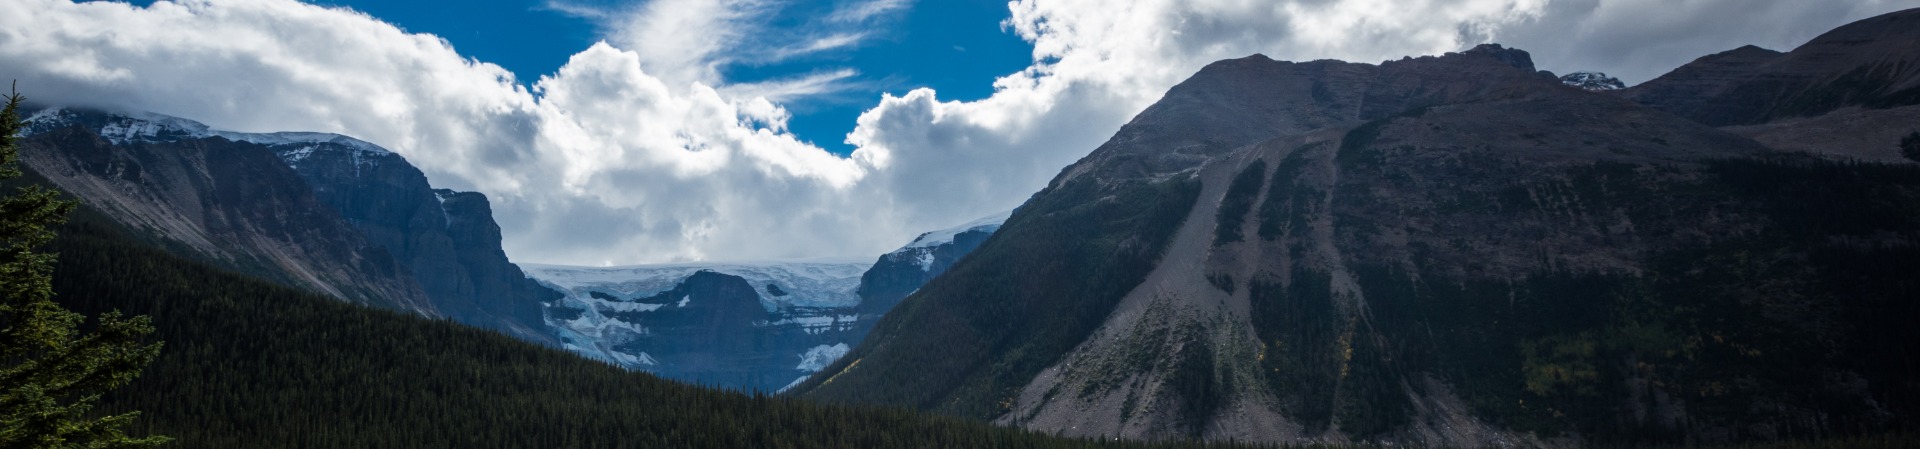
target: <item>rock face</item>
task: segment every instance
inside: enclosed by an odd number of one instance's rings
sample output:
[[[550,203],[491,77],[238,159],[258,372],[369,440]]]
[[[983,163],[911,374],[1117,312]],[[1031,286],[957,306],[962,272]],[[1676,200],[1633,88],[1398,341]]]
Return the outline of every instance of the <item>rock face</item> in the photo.
[[[86,125],[55,127],[41,120],[23,144],[23,164],[68,193],[135,230],[145,231],[188,253],[237,270],[362,304],[433,314],[434,307],[406,268],[394,262],[388,251],[368,241],[313,195],[307,185],[264,146],[214,137],[179,136],[175,141],[110,140]]]
[[[468,282],[454,284],[454,293],[447,296],[448,300],[435,302],[454,317],[467,316],[467,322],[495,328],[526,339],[547,343],[558,343],[546,328],[541,310],[543,304],[558,300],[562,296],[533,280],[516,265],[510,262],[503,250],[501,230],[495,221],[487,197],[477,192],[461,192],[439,189],[434,191],[448,222],[446,229],[454,248],[451,256],[441,256],[438,260],[454,262]],[[426,259],[416,264],[429,264]]]
[[[929,281],[947,271],[950,267],[987,240],[1007,218],[1011,212],[990,216],[949,229],[924,233],[906,246],[882,256],[862,276],[857,292],[861,300],[858,308],[866,324],[870,324],[898,304],[900,300],[922,287]]]
[[[1560,77],[1561,82],[1566,85],[1592,91],[1611,91],[1625,89],[1625,84],[1619,80],[1599,72],[1576,72]]]
[[[1920,356],[1911,278],[1885,267],[1920,265],[1920,169],[1898,165],[1855,165],[1776,153],[1755,141],[1612,95],[1575,89],[1533,70],[1524,52],[1485,45],[1472,51],[1371,65],[1324,61],[1291,64],[1257,56],[1214,63],[1178,86],[1018,209],[991,239],[887,313],[861,345],[793,390],[820,400],[919,407],[1067,435],[1476,446],[1554,446],[1580,441],[1661,442],[1774,439],[1900,428],[1915,423],[1920,366],[1902,361]]]
[[[541,320],[540,305],[560,296],[531,280],[507,259],[501,248],[501,236],[484,195],[432,189],[425,175],[399,155],[369,144],[340,141],[278,143],[268,146],[313,188],[315,196],[339,213],[373,243],[387,249],[397,261],[408,267],[440,315],[464,323],[489,328],[530,340],[554,343]]]
[[[540,304],[560,296],[527,278],[500,251],[501,236],[484,195],[432,189],[424,175],[398,155],[364,141],[323,133],[237,133],[214,130],[190,120],[150,114],[117,114],[79,109],[51,108],[31,114],[27,133],[45,137],[40,155],[49,174],[81,173],[73,162],[64,171],[56,162],[63,158],[101,158],[98,153],[118,153],[111,163],[93,163],[91,179],[51,176],[63,188],[120,219],[219,258],[272,261],[236,263],[248,271],[358,302],[381,304],[500,331],[531,341],[554,344],[541,319]],[[242,179],[246,182],[183,182],[171,176],[147,182],[119,181],[121,185],[102,185],[102,177],[191,170],[213,180]],[[214,217],[249,216],[248,209],[282,211],[274,226],[237,225],[211,218],[197,222],[173,217],[185,213]],[[284,227],[319,229],[327,238],[297,239],[285,236]],[[210,195],[222,202],[184,201],[195,195]],[[230,241],[272,241],[237,248]]]

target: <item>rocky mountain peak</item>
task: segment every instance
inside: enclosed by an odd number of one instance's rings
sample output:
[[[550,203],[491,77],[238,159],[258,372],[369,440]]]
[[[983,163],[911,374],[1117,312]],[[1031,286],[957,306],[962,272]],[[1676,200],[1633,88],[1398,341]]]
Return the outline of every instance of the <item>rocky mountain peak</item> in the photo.
[[[1055,187],[1089,173],[1102,173],[1105,179],[1163,179],[1195,168],[1211,156],[1276,137],[1339,125],[1381,119],[1432,107],[1498,98],[1514,98],[1554,90],[1558,80],[1535,71],[1529,53],[1488,43],[1464,52],[1389,61],[1377,65],[1327,60],[1304,62],[1275,61],[1260,55],[1214,62],[1170,90],[1162,99],[1139,114],[1106,143],[1056,178]]]
[[[1517,68],[1531,72],[1537,70],[1528,52],[1515,48],[1506,48],[1499,44],[1490,43],[1480,45],[1461,53],[1468,55],[1478,55],[1491,57],[1501,62]]]

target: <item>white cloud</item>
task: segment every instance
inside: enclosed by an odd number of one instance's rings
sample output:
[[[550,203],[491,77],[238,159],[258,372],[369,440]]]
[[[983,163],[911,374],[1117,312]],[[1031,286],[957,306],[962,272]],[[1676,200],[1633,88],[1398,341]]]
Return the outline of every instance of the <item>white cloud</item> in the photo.
[[[844,92],[859,87],[861,83],[849,81],[859,74],[857,70],[845,68],[761,82],[727,84],[722,88],[722,92],[731,98],[761,99],[770,102],[783,102],[795,99]]]
[[[1502,38],[1534,53],[1537,63],[1544,69],[1560,72],[1601,69],[1631,84],[1647,81],[1698,57],[1751,44],[1784,52],[1842,24],[1893,11],[1920,6],[1920,0],[1826,0],[1820,1],[1756,0],[1553,0],[1540,20],[1507,31]]]
[[[911,7],[911,0],[843,0],[832,12],[827,15],[826,19],[831,22],[854,23],[864,22],[893,13],[905,10]]]
[[[67,0],[0,1],[0,77],[18,78],[29,97],[63,103],[130,108],[183,116],[237,131],[310,130],[348,133],[401,152],[440,185],[489,193],[515,260],[582,264],[878,254],[922,232],[1014,207],[1169,88],[1208,62],[1260,52],[1281,60],[1332,58],[1372,61],[1451,51],[1492,39],[1532,50],[1545,69],[1603,69],[1635,76],[1658,73],[1700,55],[1750,42],[1785,48],[1839,24],[1913,3],[1860,0],[1819,8],[1801,2],[1602,0],[1133,0],[1019,0],[1011,3],[1006,27],[1034,44],[1033,66],[995,81],[996,93],[979,101],[942,101],[927,88],[884,98],[862,116],[848,141],[857,148],[850,157],[837,157],[785,133],[785,100],[847,90],[855,72],[833,68],[790,79],[735,84],[719,76],[722,68],[860,45],[861,25],[909,6],[905,1],[848,0],[817,23],[844,23],[784,44],[761,40],[765,16],[786,4],[775,0],[657,0],[625,10],[589,9],[551,1],[548,7],[599,19],[607,29],[607,42],[582,51],[557,72],[525,87],[498,66],[466,59],[441,38],[405,32],[363,14],[282,0],[187,0],[138,8],[118,3],[73,3]],[[1744,26],[1695,29],[1717,17],[1739,17]]]

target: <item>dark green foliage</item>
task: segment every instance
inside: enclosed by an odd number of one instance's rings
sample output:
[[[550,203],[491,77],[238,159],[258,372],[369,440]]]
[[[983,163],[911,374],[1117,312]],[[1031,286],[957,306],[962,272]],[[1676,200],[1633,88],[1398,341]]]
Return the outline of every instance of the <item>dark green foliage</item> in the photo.
[[[1230,295],[1236,291],[1235,281],[1232,275],[1227,273],[1208,273],[1206,278],[1210,284]]]
[[[1266,174],[1266,163],[1262,160],[1256,160],[1241,171],[1231,182],[1217,210],[1215,245],[1242,241],[1244,224],[1259,191],[1265,180]]]
[[[1083,340],[1108,316],[1118,301],[1151,271],[1199,195],[1199,182],[1186,178],[1152,183],[1133,181],[1104,186],[1090,179],[1072,181],[1039,193],[978,249],[888,313],[867,340],[846,357],[796,389],[810,396],[837,402],[877,403],[931,409],[962,416],[989,418],[1009,411],[1017,390]]]
[[[1171,375],[1167,380],[1167,388],[1179,397],[1177,416],[1182,417],[1189,437],[1197,438],[1201,436],[1215,413],[1232,401],[1233,388],[1229,377],[1216,369],[1216,355],[1209,339],[1190,336],[1181,349]]]
[[[82,331],[86,315],[69,311],[54,302],[55,253],[39,252],[55,236],[52,228],[65,222],[75,203],[59,200],[57,192],[38,186],[24,186],[0,198],[0,448],[128,448],[156,446],[170,440],[162,436],[128,437],[125,429],[140,413],[122,409],[103,415],[92,410],[102,396],[132,382],[160,351],[160,344],[144,341],[153,330],[147,317],[123,318],[119,311],[97,311],[99,318]],[[0,113],[0,181],[8,181],[24,175],[17,167],[18,155],[17,137],[23,126],[18,112],[23,98],[16,93],[4,97],[7,103]]]
[[[1324,199],[1321,191],[1296,184],[1295,179],[1302,171],[1308,159],[1305,153],[1316,150],[1318,146],[1304,146],[1291,152],[1278,164],[1270,179],[1267,195],[1261,203],[1258,213],[1260,219],[1258,234],[1264,240],[1275,240],[1295,230],[1305,230],[1307,218]]]
[[[1772,439],[1817,439],[1900,430],[1920,412],[1920,332],[1910,324],[1920,320],[1920,243],[1920,166],[1783,158],[1719,161],[1686,170],[1608,163],[1566,168],[1560,185],[1530,185],[1534,196],[1579,200],[1541,203],[1525,192],[1464,186],[1458,194],[1486,196],[1440,207],[1523,211],[1545,208],[1563,214],[1620,211],[1642,226],[1716,213],[1756,226],[1688,244],[1652,248],[1641,274],[1574,272],[1556,269],[1545,253],[1539,269],[1512,280],[1462,278],[1428,259],[1414,258],[1412,265],[1360,263],[1352,268],[1366,300],[1366,317],[1357,323],[1334,307],[1320,308],[1325,275],[1295,272],[1289,285],[1258,281],[1251,286],[1255,327],[1268,349],[1263,365],[1284,403],[1312,429],[1321,404],[1331,404],[1341,431],[1357,437],[1397,427],[1404,404],[1400,390],[1423,388],[1413,373],[1432,373],[1484,418],[1504,427],[1553,435],[1571,431],[1605,444]],[[1319,348],[1340,348],[1351,342],[1347,373],[1311,372]],[[1336,382],[1338,397],[1310,401],[1328,382]],[[1341,227],[1367,227],[1362,216],[1341,216]],[[1685,419],[1663,418],[1662,412],[1684,402]],[[1680,197],[1701,210],[1677,209],[1661,200]]]
[[[1916,162],[1920,162],[1920,132],[1914,132],[1903,138],[1900,143],[1900,150],[1903,157]]]
[[[1364,156],[1368,149],[1378,138],[1383,128],[1395,121],[1393,116],[1367,122],[1353,129],[1343,136],[1339,150],[1337,154],[1340,161],[1344,165],[1354,158]]]
[[[183,260],[133,241],[104,218],[84,211],[55,244],[62,252],[56,287],[72,308],[89,311],[123,308],[153,315],[160,335],[172,344],[145,376],[102,402],[107,411],[148,410],[130,430],[176,435],[182,448],[349,448],[392,447],[529,448],[648,447],[777,448],[962,448],[967,447],[1062,448],[1230,447],[1222,444],[1121,443],[1066,439],[907,410],[816,405],[799,399],[708,390],[627,371],[479,329],[347,304]]]
[[[1351,340],[1351,356],[1346,365],[1346,374],[1339,384],[1335,412],[1341,432],[1362,439],[1374,437],[1396,429],[1410,421],[1410,402],[1401,383],[1403,378],[1394,368],[1394,356],[1390,350],[1383,347],[1385,340],[1372,334],[1356,332]]]
[[[1290,284],[1257,280],[1249,284],[1251,320],[1263,346],[1260,366],[1270,388],[1280,397],[1283,411],[1296,420],[1310,433],[1328,429],[1333,417],[1335,392],[1341,380],[1344,362],[1343,341],[1351,337],[1344,333],[1352,320],[1337,309],[1330,288],[1330,279],[1322,273],[1301,269],[1294,271]]]

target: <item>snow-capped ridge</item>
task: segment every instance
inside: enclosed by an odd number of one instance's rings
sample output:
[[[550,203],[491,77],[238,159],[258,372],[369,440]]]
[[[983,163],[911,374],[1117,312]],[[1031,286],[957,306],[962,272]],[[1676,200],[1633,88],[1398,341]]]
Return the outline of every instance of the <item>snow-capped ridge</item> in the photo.
[[[759,292],[763,306],[770,312],[793,307],[850,307],[858,304],[859,298],[855,292],[862,274],[872,265],[871,261],[849,259],[843,260],[826,259],[822,260],[796,261],[693,262],[606,267],[589,267],[519,263],[528,276],[564,291],[600,291],[628,299],[645,297],[669,290],[686,278],[700,271],[710,271],[744,278]],[[770,294],[767,285],[773,285],[785,295]]]
[[[117,113],[62,107],[52,107],[33,112],[26,119],[26,134],[38,134],[76,125],[89,128],[114,144],[159,143],[214,137],[275,147],[298,144],[315,144],[288,152],[298,156],[292,162],[305,158],[315,149],[330,145],[376,155],[389,155],[394,153],[375,144],[340,134],[313,132],[287,132],[249,133],[218,130],[193,120],[149,112]]]
[[[971,231],[978,231],[990,233],[995,232],[1010,216],[1013,211],[1010,210],[978,219],[950,228],[928,232],[923,234],[901,249],[934,247],[950,243],[960,234]]]

